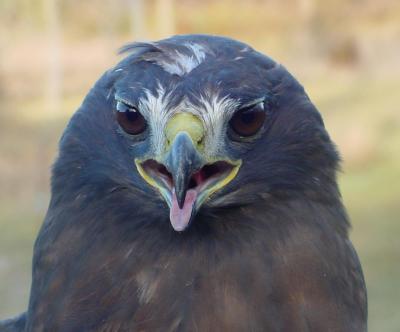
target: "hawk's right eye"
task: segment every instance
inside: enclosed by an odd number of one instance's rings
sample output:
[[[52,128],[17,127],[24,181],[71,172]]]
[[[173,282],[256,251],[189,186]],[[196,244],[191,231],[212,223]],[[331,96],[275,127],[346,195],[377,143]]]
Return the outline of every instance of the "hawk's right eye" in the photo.
[[[146,130],[147,124],[145,119],[141,113],[134,107],[118,100],[116,108],[116,114],[117,120],[121,128],[127,133],[131,135],[136,135],[140,134]]]

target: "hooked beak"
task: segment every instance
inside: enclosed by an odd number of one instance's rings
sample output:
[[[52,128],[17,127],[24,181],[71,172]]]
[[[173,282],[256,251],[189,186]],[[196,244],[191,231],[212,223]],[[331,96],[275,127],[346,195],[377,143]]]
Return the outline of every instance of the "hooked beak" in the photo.
[[[236,175],[241,165],[241,161],[219,160],[207,162],[201,153],[197,150],[198,145],[194,145],[191,137],[186,131],[180,131],[175,136],[169,150],[161,162],[151,159],[142,160],[136,159],[135,162],[139,173],[143,178],[147,182],[158,190],[164,198],[170,209],[170,222],[175,231],[181,232],[187,229],[200,207],[209,196],[229,183]]]
[[[191,139],[185,132],[181,132],[176,137],[166,160],[166,167],[169,171],[172,177],[173,189],[173,201],[175,195],[179,209],[182,209],[184,205],[187,192],[189,188],[189,183],[193,174],[202,167],[202,158],[194,147]]]

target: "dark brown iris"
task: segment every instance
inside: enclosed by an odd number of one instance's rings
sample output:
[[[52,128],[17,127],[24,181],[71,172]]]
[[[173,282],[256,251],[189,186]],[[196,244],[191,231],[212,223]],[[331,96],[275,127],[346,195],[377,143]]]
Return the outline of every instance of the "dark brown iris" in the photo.
[[[264,110],[255,108],[246,108],[236,112],[229,122],[230,126],[235,133],[242,137],[247,137],[255,135],[261,128],[266,118],[266,114]]]
[[[129,105],[125,104],[121,102],[118,102],[116,115],[118,123],[125,132],[131,135],[137,135],[145,131],[147,125],[145,119],[139,111],[135,108]]]

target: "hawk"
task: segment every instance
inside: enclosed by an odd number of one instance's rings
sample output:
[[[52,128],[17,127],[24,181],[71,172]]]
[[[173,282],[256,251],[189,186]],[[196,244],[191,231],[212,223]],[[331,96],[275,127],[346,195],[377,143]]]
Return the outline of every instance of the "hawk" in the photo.
[[[338,331],[367,331],[367,304],[365,284],[359,260],[348,237],[349,223],[336,180],[339,158],[318,111],[296,79],[281,65],[245,44],[228,38],[203,35],[182,35],[155,42],[130,44],[121,50],[127,56],[113,68],[107,71],[94,86],[70,121],[60,141],[59,154],[52,171],[51,198],[48,211],[34,247],[32,283],[28,310],[19,317],[3,322],[2,331]]]

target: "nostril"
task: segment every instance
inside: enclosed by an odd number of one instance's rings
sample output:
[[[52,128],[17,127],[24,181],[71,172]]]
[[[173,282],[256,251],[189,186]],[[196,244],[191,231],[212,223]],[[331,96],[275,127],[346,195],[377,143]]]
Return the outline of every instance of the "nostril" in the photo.
[[[203,145],[204,140],[204,136],[202,137],[197,141],[197,145],[199,146]]]

